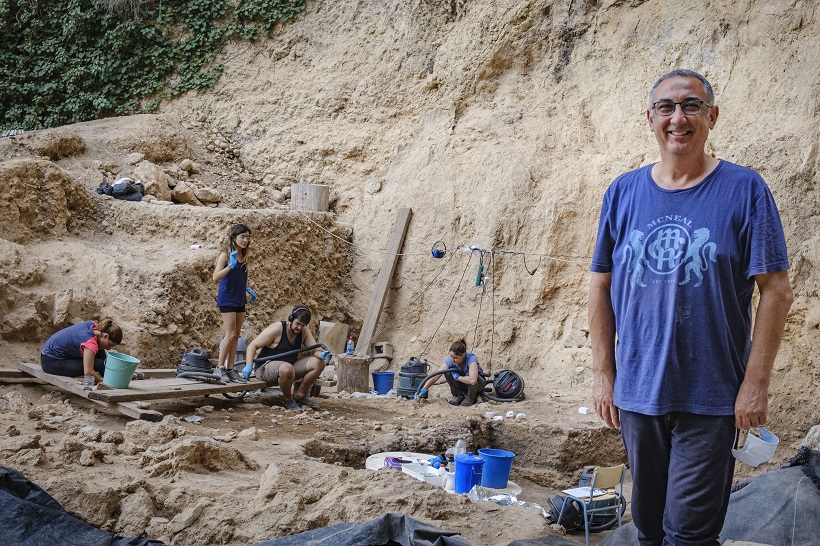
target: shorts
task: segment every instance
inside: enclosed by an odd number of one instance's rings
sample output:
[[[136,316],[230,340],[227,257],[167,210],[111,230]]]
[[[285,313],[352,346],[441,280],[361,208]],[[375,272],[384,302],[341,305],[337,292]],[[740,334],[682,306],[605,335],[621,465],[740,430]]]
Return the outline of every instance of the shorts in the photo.
[[[262,364],[255,372],[257,379],[264,381],[270,386],[278,385],[279,375],[279,369],[282,364],[287,364],[287,362],[273,360]],[[310,360],[311,356],[307,356],[299,359],[293,365],[295,376],[295,380],[299,380],[307,374],[306,364]]]
[[[218,306],[221,313],[246,313],[246,306]]]

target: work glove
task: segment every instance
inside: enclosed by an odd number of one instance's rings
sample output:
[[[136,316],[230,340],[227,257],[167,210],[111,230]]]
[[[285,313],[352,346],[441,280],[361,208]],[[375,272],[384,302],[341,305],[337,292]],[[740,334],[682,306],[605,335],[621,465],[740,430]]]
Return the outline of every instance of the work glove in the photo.
[[[428,393],[428,389],[424,388],[422,388],[419,392],[414,395],[414,401],[416,401],[420,399],[418,398],[423,398]]]
[[[320,358],[324,360],[327,365],[331,360],[333,356],[333,355],[329,350],[325,350],[320,354]]]
[[[451,372],[452,377],[456,380],[458,380],[458,376],[459,378],[461,375],[460,373],[456,372]]]
[[[250,296],[250,297],[249,301],[252,303],[256,302],[257,298],[257,295],[254,290],[250,287],[246,287],[246,291]]]
[[[238,265],[238,261],[237,257],[238,251],[234,251],[230,253],[228,267],[232,268],[233,269]]]
[[[437,469],[441,466],[443,462],[441,458],[437,456],[430,459],[428,459],[428,463],[434,468]]]
[[[253,370],[253,364],[251,363],[247,363],[242,372],[242,376],[246,379],[249,379],[250,375]]]

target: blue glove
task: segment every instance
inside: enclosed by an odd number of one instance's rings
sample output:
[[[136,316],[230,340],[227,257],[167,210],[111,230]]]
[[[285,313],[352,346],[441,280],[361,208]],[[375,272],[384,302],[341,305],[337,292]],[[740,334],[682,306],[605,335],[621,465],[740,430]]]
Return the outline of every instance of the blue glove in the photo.
[[[440,468],[442,462],[441,458],[437,456],[428,460],[428,462],[432,467],[436,469]]]
[[[254,290],[250,287],[246,287],[246,291],[250,296],[250,300],[248,300],[252,303],[256,302],[257,298],[257,295]]]
[[[328,350],[324,350],[320,355],[320,358],[324,360],[327,363],[329,363],[334,355]]]
[[[247,363],[242,372],[242,376],[246,379],[249,379],[250,375],[253,370],[253,364],[251,363]]]
[[[234,251],[230,253],[228,266],[232,269],[234,269],[238,264],[237,256],[238,252],[238,251]]]
[[[451,372],[452,377],[456,380],[461,376],[461,374],[457,372]]]
[[[414,395],[414,401],[417,400],[422,397],[428,393],[428,391],[426,388],[422,388],[419,392]]]

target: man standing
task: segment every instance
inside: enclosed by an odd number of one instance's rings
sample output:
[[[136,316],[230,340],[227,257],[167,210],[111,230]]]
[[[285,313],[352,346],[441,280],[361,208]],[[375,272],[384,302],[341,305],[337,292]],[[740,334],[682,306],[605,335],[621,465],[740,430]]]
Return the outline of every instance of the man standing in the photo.
[[[279,386],[285,400],[285,408],[291,411],[301,411],[301,405],[314,409],[318,407],[309,397],[312,386],[325,368],[326,362],[331,357],[330,352],[317,347],[309,356],[300,358],[297,351],[278,360],[271,360],[263,363],[256,370],[256,377],[271,386]],[[311,313],[306,307],[296,306],[287,319],[270,325],[248,344],[246,352],[246,362],[254,362],[254,358],[265,358],[317,344],[307,326],[311,319]],[[302,380],[296,392],[292,393],[292,388],[297,378]]]
[[[661,77],[652,87],[646,116],[660,148],[660,161],[617,177],[604,196],[593,262],[589,301],[589,323],[593,354],[595,410],[609,427],[621,428],[633,478],[632,514],[641,545],[664,546],[716,545],[726,513],[734,468],[731,452],[737,428],[746,430],[766,424],[770,374],[792,300],[784,233],[776,206],[767,185],[755,171],[706,155],[705,143],[719,116],[711,85],[703,76],[689,70],[676,70]],[[755,284],[760,291],[753,331],[751,305]]]

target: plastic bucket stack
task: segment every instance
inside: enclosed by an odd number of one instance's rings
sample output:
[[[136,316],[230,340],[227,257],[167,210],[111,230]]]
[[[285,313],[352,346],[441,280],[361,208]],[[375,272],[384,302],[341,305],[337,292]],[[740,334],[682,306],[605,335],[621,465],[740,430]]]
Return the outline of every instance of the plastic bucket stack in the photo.
[[[379,394],[386,394],[393,388],[394,376],[394,372],[390,371],[383,372],[372,372],[373,383],[375,391]]]
[[[127,388],[134,373],[140,362],[140,360],[129,355],[113,351],[108,351],[107,354],[103,379],[104,383],[114,388],[123,389]]]
[[[478,451],[479,457],[485,461],[481,482],[482,487],[502,489],[507,487],[513,461],[515,454],[511,452],[497,449],[483,448]]]
[[[463,455],[457,455],[455,458],[455,485],[454,489],[456,494],[467,493],[476,485],[481,485],[483,468],[485,464],[485,460],[470,453]]]

